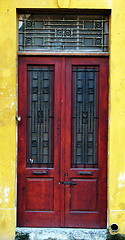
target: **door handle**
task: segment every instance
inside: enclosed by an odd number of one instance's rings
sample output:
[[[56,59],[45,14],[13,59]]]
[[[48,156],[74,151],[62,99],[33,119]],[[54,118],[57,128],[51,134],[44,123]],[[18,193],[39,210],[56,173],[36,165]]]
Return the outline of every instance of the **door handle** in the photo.
[[[65,182],[59,182],[59,184],[70,185],[77,185],[77,183],[75,182],[68,181],[70,182],[66,181],[63,181]]]
[[[17,115],[16,118],[16,120],[17,122],[21,122],[22,118],[22,117]]]
[[[93,175],[93,172],[78,172],[78,175],[82,175],[89,176]]]
[[[36,172],[38,171],[36,171],[31,172],[35,175],[47,175],[48,173],[48,171]]]

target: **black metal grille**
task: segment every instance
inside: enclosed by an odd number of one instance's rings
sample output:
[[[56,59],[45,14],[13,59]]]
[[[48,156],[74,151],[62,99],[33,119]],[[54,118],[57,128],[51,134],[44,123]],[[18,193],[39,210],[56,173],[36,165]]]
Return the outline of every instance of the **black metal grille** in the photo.
[[[22,15],[19,15],[19,51],[46,51],[44,52],[51,51],[73,51],[78,52],[85,51],[94,52],[92,51],[104,52],[108,52],[108,38],[109,34],[108,25],[108,17],[101,15],[93,15],[89,16],[83,15],[84,16],[70,15],[51,15],[26,14]]]
[[[98,115],[97,92],[98,69],[98,67],[88,66],[90,67],[74,66],[73,69],[72,98],[72,145],[73,149],[72,162],[73,166],[76,167],[76,165],[81,165],[81,164],[85,166],[90,165],[93,167],[98,164],[97,163],[97,122],[98,118],[97,113]]]
[[[28,155],[27,164],[38,164],[39,166],[44,164],[48,164],[52,167],[53,159],[53,145],[52,147],[53,141],[53,76],[54,70],[53,66],[29,66],[28,68],[28,72],[29,80],[28,78],[29,86],[29,91],[28,95],[29,99],[29,108],[27,117],[28,137]]]

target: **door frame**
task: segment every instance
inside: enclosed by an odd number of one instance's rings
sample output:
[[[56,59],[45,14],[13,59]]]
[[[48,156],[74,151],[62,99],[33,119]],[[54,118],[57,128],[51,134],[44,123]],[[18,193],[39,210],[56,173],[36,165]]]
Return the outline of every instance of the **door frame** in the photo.
[[[108,139],[108,95],[106,92],[107,96],[106,98],[107,110],[107,115],[104,115],[104,119],[105,118],[107,122],[106,127],[107,131],[105,139],[105,143],[104,143],[106,147],[105,156],[106,160],[107,158],[107,153]],[[89,58],[90,59],[93,58],[94,59],[94,63],[95,63],[95,59],[98,58],[99,60],[99,57],[93,56],[95,57],[90,56],[86,57],[88,56],[80,56],[78,55],[75,57],[82,58],[86,59],[87,62]],[[70,54],[66,55],[66,56],[61,54],[62,60],[63,67],[65,67],[65,62],[64,58],[67,57],[71,58],[70,57]],[[61,82],[62,96],[66,95],[65,94],[64,90],[65,86],[65,82],[64,85],[62,79]],[[64,151],[61,151],[60,156],[61,154],[61,165],[63,165],[63,161],[62,160],[64,157]],[[61,219],[61,226],[63,226],[64,225],[63,221],[64,217],[64,212],[62,212]],[[64,134],[63,137],[63,138],[61,142],[62,146],[61,150],[62,148],[63,150],[65,143],[64,138]],[[61,117],[62,119],[65,114],[64,107],[63,110],[61,112]],[[62,187],[61,195],[64,195],[64,187],[62,184],[61,188]],[[61,126],[61,133],[63,130],[63,128],[65,124],[65,121],[64,121]],[[28,59],[30,58],[26,56],[22,56],[23,61],[27,59]],[[104,59],[108,59],[103,56],[103,60],[102,57],[100,57],[100,61],[103,61]],[[62,71],[61,75],[63,80],[64,74],[64,72]],[[107,93],[108,91],[108,78],[107,80]],[[41,56],[38,57],[41,57],[46,57],[43,55]],[[36,56],[34,55],[35,59],[37,56],[38,58],[37,54]],[[56,55],[54,55],[52,56],[56,58]],[[106,163],[106,170],[107,168],[107,161]],[[52,55],[47,55],[47,57],[51,56]],[[107,187],[107,181],[106,183],[106,189]],[[104,130],[103,133],[105,132],[105,128]],[[106,204],[107,206],[107,201]],[[102,125],[101,127],[103,127]],[[104,87],[105,89],[105,86]],[[20,116],[20,113],[19,114]],[[106,195],[107,197],[107,194]],[[64,206],[63,207],[64,209]]]

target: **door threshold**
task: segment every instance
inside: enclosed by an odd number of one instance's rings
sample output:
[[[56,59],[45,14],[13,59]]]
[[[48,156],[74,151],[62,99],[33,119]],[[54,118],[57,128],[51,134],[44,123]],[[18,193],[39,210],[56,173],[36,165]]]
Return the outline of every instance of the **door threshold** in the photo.
[[[23,237],[26,236],[25,240],[106,240],[107,230],[108,229],[88,229],[64,228],[31,228],[17,227],[16,230],[16,238],[14,239],[18,239],[19,235],[21,240],[21,235],[22,235],[22,239],[24,239]]]

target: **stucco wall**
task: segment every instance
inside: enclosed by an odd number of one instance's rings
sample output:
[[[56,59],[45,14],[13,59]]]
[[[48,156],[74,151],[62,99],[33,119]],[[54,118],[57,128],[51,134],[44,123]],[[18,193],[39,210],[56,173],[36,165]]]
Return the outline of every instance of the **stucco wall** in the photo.
[[[125,65],[125,29],[124,25],[125,19],[125,0],[88,0],[90,1],[82,0],[32,0],[1,0],[0,3],[0,60],[0,134],[0,240],[10,240],[14,238],[14,235],[16,223],[16,162],[17,164],[16,155],[16,123],[15,119],[17,103],[17,98],[16,94],[17,88],[17,22],[16,9],[23,8],[69,8],[69,12],[71,8],[106,9],[111,9],[111,18],[110,45],[111,49],[110,54],[110,68],[109,91],[109,97],[110,101],[109,110],[109,145],[108,168],[108,202],[109,206],[108,219],[108,225],[115,221],[119,226],[119,231],[124,234],[125,230],[125,154],[125,149],[124,145],[125,139]]]
[[[16,48],[16,10],[8,7],[7,3],[5,1],[1,1],[4,2],[4,6],[0,7],[0,30],[1,34],[0,41],[0,239],[2,240],[6,239],[11,240],[14,234],[15,228],[15,206],[16,180],[15,176],[16,170],[15,172],[16,162],[16,125],[15,121],[16,107],[16,63],[17,59]]]
[[[108,174],[108,183],[109,191],[108,195],[109,207],[109,219],[110,223],[115,222],[119,225],[119,231],[125,233],[125,29],[124,25],[125,11],[125,1],[123,0],[117,1],[119,0],[114,0],[112,4],[111,27],[111,43],[110,66],[110,80],[109,82],[110,90],[109,125],[109,155],[108,164],[109,162],[108,169],[109,169]]]

